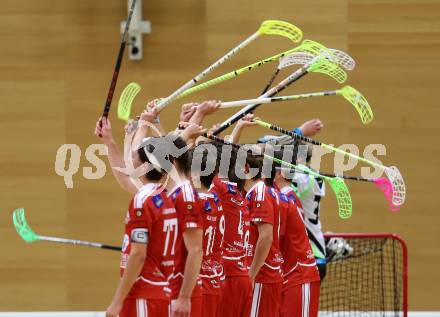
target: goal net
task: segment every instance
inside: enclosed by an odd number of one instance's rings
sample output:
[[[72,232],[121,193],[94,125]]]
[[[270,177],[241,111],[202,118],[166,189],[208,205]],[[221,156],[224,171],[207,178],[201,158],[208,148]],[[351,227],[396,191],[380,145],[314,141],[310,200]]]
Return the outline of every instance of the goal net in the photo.
[[[400,317],[407,317],[407,250],[405,242],[398,236],[393,234],[326,234],[326,241],[343,245],[345,249],[343,252],[329,252],[330,259],[327,265],[327,273],[321,285],[319,316],[344,317],[369,317],[373,316]]]

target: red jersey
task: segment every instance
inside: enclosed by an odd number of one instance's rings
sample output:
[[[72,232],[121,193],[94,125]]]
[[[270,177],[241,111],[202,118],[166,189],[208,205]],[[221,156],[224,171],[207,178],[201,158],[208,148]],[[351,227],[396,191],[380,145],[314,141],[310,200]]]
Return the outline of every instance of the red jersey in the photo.
[[[200,275],[203,285],[203,294],[214,295],[218,295],[221,293],[222,285],[224,278],[224,271],[222,262],[222,247],[225,222],[221,205],[217,193],[212,189],[210,189],[209,193],[198,193],[199,199],[198,201],[201,208],[204,220],[203,253],[202,265],[201,268]]]
[[[285,189],[283,189],[286,193],[285,195],[295,203],[301,210],[300,210],[303,215],[302,207],[303,209],[301,201],[295,192],[292,187],[288,186],[287,185]],[[287,190],[290,189],[292,190]]]
[[[273,241],[268,255],[263,266],[262,266],[255,279],[255,282],[260,283],[278,283],[283,281],[281,270],[282,256],[279,250],[279,227],[280,221],[279,217],[278,196],[273,188],[265,185],[263,181],[260,181],[251,188],[247,193],[246,197],[248,201],[249,205],[251,221],[249,246],[253,257],[255,252],[255,248],[258,238],[258,224],[265,223],[273,224]]]
[[[229,182],[215,177],[213,182],[215,190],[218,194],[222,206],[225,223],[224,229],[223,252],[223,263],[226,276],[248,276],[248,264],[246,260],[246,252],[250,235],[249,228],[249,211],[247,207],[247,202],[238,189],[236,183]]]
[[[174,273],[170,281],[171,293],[171,298],[175,299],[178,297],[183,280],[184,274],[184,270],[187,256],[187,252],[183,238],[183,233],[188,229],[199,229],[203,230],[203,219],[200,206],[197,202],[198,197],[197,193],[188,180],[187,180],[177,186],[167,194],[170,197],[174,204],[178,220],[178,226],[179,228],[176,240],[175,249],[175,266]],[[192,297],[202,296],[201,280],[199,278],[193,291]]]
[[[291,197],[293,190],[290,186],[286,186],[279,191],[281,227],[280,228],[280,249],[284,259],[283,267],[284,287],[285,289],[296,285],[318,281],[320,280],[315,258],[311,248],[303,218],[300,210]]]
[[[120,266],[121,276],[124,272],[131,249],[132,237],[139,235],[143,236],[147,245],[147,253],[145,263],[139,276],[129,293],[127,299],[139,298],[152,299],[170,299],[169,279],[172,275],[174,267],[174,252],[172,248],[174,245],[177,233],[177,223],[176,212],[173,204],[164,192],[158,191],[158,185],[149,183],[141,187],[130,203],[125,222],[125,233],[122,248],[122,254]]]

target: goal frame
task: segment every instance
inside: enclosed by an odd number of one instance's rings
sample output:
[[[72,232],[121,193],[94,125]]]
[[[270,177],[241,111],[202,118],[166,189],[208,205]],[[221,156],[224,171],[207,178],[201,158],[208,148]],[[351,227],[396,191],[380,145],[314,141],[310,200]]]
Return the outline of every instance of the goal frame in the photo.
[[[350,238],[389,238],[397,240],[400,244],[402,248],[403,266],[402,268],[403,272],[402,271],[403,287],[403,317],[408,317],[408,254],[407,245],[404,239],[400,235],[392,233],[325,233],[324,236],[326,238]]]

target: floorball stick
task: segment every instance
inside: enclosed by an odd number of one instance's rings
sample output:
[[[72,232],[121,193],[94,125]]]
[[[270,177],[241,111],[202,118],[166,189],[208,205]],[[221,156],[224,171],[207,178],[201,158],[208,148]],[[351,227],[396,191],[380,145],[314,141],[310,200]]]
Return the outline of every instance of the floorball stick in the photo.
[[[323,55],[318,55],[311,61],[307,63],[287,77],[277,85],[266,92],[259,97],[260,98],[272,97],[285,89],[290,85],[311,72],[321,72],[329,75],[333,78],[337,79],[338,82],[344,82],[348,75],[339,67],[333,63],[328,61]],[[244,108],[233,115],[221,124],[212,134],[216,135],[220,133],[236,122],[247,114],[253,112],[262,103],[258,103],[248,105]]]
[[[400,172],[397,167],[393,166],[388,167],[383,165],[337,148],[332,146],[310,138],[300,135],[288,130],[278,126],[260,120],[254,119],[254,122],[261,126],[278,132],[284,134],[288,135],[296,139],[315,145],[325,148],[334,152],[339,153],[351,158],[356,159],[367,164],[378,168],[382,168],[385,172],[385,174],[391,183],[392,185],[392,196],[391,200],[392,204],[396,206],[400,206],[404,204],[406,193],[405,182]]]
[[[123,91],[119,99],[118,106],[118,118],[124,121],[128,121],[130,117],[131,110],[133,101],[141,89],[140,85],[134,82],[133,82],[126,86],[126,87]]]
[[[18,208],[13,211],[13,223],[17,232],[24,241],[30,243],[37,241],[46,241],[56,243],[76,245],[86,246],[91,247],[104,249],[117,251],[121,251],[121,247],[117,246],[113,246],[99,243],[80,240],[67,239],[63,238],[54,237],[37,235],[30,227],[27,222],[25,216],[25,210],[22,208]]]
[[[263,104],[275,102],[295,100],[315,97],[332,96],[342,96],[354,106],[360,117],[363,124],[369,124],[373,119],[373,113],[371,108],[368,102],[364,96],[358,91],[354,88],[350,86],[344,86],[342,89],[327,91],[310,93],[286,96],[265,98],[261,98],[242,100],[226,102],[222,102],[220,107],[223,108],[251,105],[256,103]]]
[[[337,200],[338,208],[338,212],[339,216],[343,219],[347,219],[351,217],[352,213],[352,202],[350,194],[348,188],[345,183],[343,179],[339,178],[334,178],[322,175],[314,171],[303,165],[295,165],[265,154],[263,156],[268,159],[281,165],[286,166],[292,169],[296,169],[309,174],[323,179],[328,182],[330,186],[334,192]],[[223,144],[231,145],[240,149],[240,145],[235,144],[228,142],[221,138],[216,136],[204,133],[204,136],[216,142]]]
[[[390,211],[399,211],[401,206],[397,206],[392,203],[392,185],[390,181],[385,177],[377,178],[368,178],[353,176],[339,175],[313,170],[320,175],[329,177],[334,178],[343,178],[341,179],[356,181],[373,183],[384,195],[388,202]],[[301,171],[298,172],[303,174],[308,174],[308,173]],[[299,170],[295,170],[296,173]]]
[[[117,57],[113,75],[112,78],[107,96],[102,116],[104,117],[108,117],[113,97],[114,92],[118,78],[119,73],[127,41],[129,28],[132,18],[136,2],[136,0],[133,0],[130,9],[126,23],[123,35],[122,34],[119,52]]]
[[[186,90],[177,97],[181,98],[210,87],[239,76],[245,73],[256,69],[268,63],[278,60],[283,57],[291,54],[297,52],[310,51],[319,47],[325,47],[320,44],[316,42],[309,40],[304,40],[300,45],[294,48],[278,54],[272,56],[240,68],[225,74],[217,77]],[[317,53],[312,56],[318,55]]]
[[[286,37],[294,42],[299,42],[302,38],[302,31],[297,27],[285,21],[273,20],[266,20],[261,25],[257,31],[238,45],[232,49],[222,57],[182,86],[170,95],[159,102],[157,106],[158,111],[161,111],[166,106],[176,99],[181,93],[195,85],[198,82],[204,77],[233,56],[242,49],[262,35],[277,35]]]
[[[311,61],[315,56],[319,54],[318,48],[321,52],[323,48],[319,49],[322,44],[309,40],[305,40],[303,44],[306,44],[303,50],[290,53],[280,57],[278,66],[274,73],[266,85],[261,94],[263,94],[270,88],[280,71],[285,68],[295,65],[302,65],[307,63]],[[355,68],[355,61],[346,53],[342,51],[335,49],[328,49],[331,54],[332,55],[326,56],[329,60],[350,71]]]

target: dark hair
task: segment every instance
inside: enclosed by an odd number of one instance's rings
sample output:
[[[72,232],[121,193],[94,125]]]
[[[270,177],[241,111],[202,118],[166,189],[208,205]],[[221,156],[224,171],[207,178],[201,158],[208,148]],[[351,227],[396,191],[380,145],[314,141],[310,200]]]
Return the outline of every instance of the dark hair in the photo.
[[[246,164],[251,168],[257,169],[258,170],[257,174],[251,179],[256,180],[261,179],[262,175],[263,160],[263,156],[259,155],[252,154],[251,152],[248,152],[246,160]]]
[[[204,187],[209,188],[211,185],[214,178],[218,173],[219,166],[219,162],[216,154],[209,151],[206,147],[207,143],[201,143],[190,151],[190,164],[194,161],[194,154],[201,155],[200,160],[201,165],[200,166],[200,171],[205,170],[209,166],[214,166],[214,170],[208,175],[199,175],[200,182]],[[217,147],[216,149],[215,148],[217,154]]]
[[[162,169],[156,169],[159,167],[154,167],[147,171],[145,175],[146,178],[151,181],[158,181],[167,173]],[[142,163],[147,163],[151,164],[151,163],[145,151],[152,151],[151,147],[153,146],[149,144],[144,147],[139,148],[137,151],[139,155],[140,159]]]
[[[191,163],[189,151],[188,150],[186,141],[182,138],[180,136],[172,135],[171,138],[172,138],[172,142],[177,149],[180,150],[178,154],[171,151],[170,152],[169,157],[171,162],[176,163],[178,171],[183,173],[188,176],[189,176],[191,167]]]
[[[217,148],[217,163],[220,170],[222,165],[222,160],[229,160],[228,165],[227,177],[229,181],[237,184],[237,189],[240,191],[244,190],[245,180],[237,176],[236,169],[238,168],[244,169],[244,164],[242,167],[236,165],[240,163],[245,163],[242,161],[237,161],[238,151],[233,145],[216,142],[215,141],[211,143]],[[228,157],[228,153],[230,153],[230,157]]]

